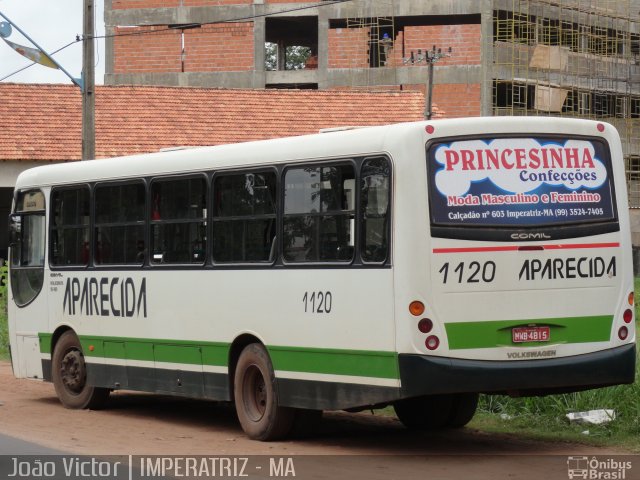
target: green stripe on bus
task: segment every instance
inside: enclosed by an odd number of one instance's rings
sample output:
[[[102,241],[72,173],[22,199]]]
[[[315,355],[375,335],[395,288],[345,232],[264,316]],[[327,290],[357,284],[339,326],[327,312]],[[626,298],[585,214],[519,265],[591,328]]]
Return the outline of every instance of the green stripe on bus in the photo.
[[[118,337],[79,336],[85,355],[92,357],[98,357],[122,359],[141,361],[188,364],[197,365],[227,366],[230,344],[219,342],[182,341],[166,339],[149,339]],[[116,344],[121,344],[123,348],[117,348]]]
[[[399,379],[397,356],[396,352],[325,349],[271,346],[268,349],[275,370],[324,374],[347,375],[352,376]]]
[[[547,344],[599,342],[609,341],[613,319],[611,315],[598,316],[530,319],[495,321],[463,322],[445,324],[449,347],[453,350],[459,349],[492,348],[503,346],[539,346]],[[550,326],[550,342],[543,342],[513,343],[511,329],[515,327],[523,327],[529,325]]]
[[[40,352],[44,354],[51,354],[51,344],[52,336],[54,335],[47,333],[39,333],[38,336],[39,336],[39,340]]]
[[[228,366],[230,344],[221,342],[180,341],[167,339],[149,339],[117,337],[80,336],[80,340],[84,354],[88,357],[123,359],[141,361],[218,366]],[[397,356],[396,352],[312,348],[281,346],[267,346],[275,370],[310,373],[344,375],[395,379],[399,378]],[[50,353],[51,334],[40,333],[40,348],[42,353]]]

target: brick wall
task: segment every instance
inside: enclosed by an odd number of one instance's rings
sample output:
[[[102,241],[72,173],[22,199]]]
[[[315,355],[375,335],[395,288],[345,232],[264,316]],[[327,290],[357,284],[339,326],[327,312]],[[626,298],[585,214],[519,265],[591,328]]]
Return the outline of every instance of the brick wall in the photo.
[[[181,35],[179,30],[166,30],[166,27],[158,26],[156,27],[119,27],[115,29],[115,34],[133,34],[135,35],[115,36],[114,41],[114,73],[140,73],[161,72],[172,73],[181,71]],[[138,35],[140,33],[155,31],[159,33],[149,33]]]
[[[253,23],[226,23],[215,25],[207,25],[197,29],[185,30],[185,72],[237,71],[254,70],[254,54]]]
[[[157,8],[173,8],[181,6],[189,7],[198,6],[209,6],[232,5],[253,4],[253,0],[112,0],[112,7],[114,10],[121,9]]]
[[[452,47],[451,57],[445,57],[438,61],[438,65],[475,65],[480,64],[481,38],[480,24],[464,24],[460,25],[408,26],[397,33],[386,65],[393,67],[412,64],[403,63],[403,59],[409,58],[412,50],[416,58],[420,49],[424,53],[435,45],[446,53],[447,48]],[[337,28],[329,30],[329,68],[367,68],[369,64],[369,28]],[[382,47],[373,46],[383,51]],[[423,63],[415,65],[426,65]]]
[[[463,25],[441,25],[406,27],[401,39],[405,58],[410,56],[411,50],[416,55],[418,50],[432,49],[433,45],[445,51],[452,46],[451,56],[442,58],[435,64],[436,68],[449,65],[478,65],[481,61],[481,32],[479,24],[465,24]],[[434,84],[433,89],[433,103],[441,110],[446,118],[477,116],[481,115],[481,84]],[[401,61],[402,54],[394,51],[394,61]],[[412,88],[405,85],[405,89]],[[424,91],[424,87],[418,87]]]
[[[481,115],[481,84],[437,84],[433,86],[433,102],[443,111],[446,118],[477,116]]]
[[[369,33],[369,28],[331,28],[328,33],[328,43],[329,47],[328,60],[328,64],[329,68],[365,68],[369,67],[369,55],[368,51]]]
[[[433,105],[433,118],[449,118],[481,116],[480,95],[481,93],[480,84],[442,84],[433,86],[433,97],[432,101]],[[426,84],[405,84],[400,86],[396,85],[360,86],[344,86],[332,87],[331,90],[344,91],[360,90],[367,91],[395,91],[399,90],[408,91],[420,91],[426,96]]]
[[[150,8],[169,8],[183,6],[187,7],[200,6],[242,5],[250,5],[254,3],[253,0],[112,0],[112,9],[127,9]],[[298,0],[265,0],[265,3],[317,3],[315,2],[306,2]]]
[[[432,49],[433,45],[445,52],[448,48],[452,47],[451,57],[445,57],[438,61],[437,65],[475,65],[480,64],[481,38],[480,24],[465,24],[463,25],[443,25],[406,27],[401,43],[405,58],[410,57],[410,52],[414,51],[417,56],[417,49],[428,50]],[[396,55],[402,53],[397,50]]]
[[[184,72],[237,71],[254,70],[253,23],[226,23],[217,25],[206,25],[200,28],[184,30],[184,45],[185,49]],[[182,58],[182,29],[168,30],[163,25],[154,27],[120,27],[116,29],[116,34],[157,31],[159,33],[114,37],[114,73],[173,73],[183,71]]]
[[[182,5],[186,7],[207,6],[235,5],[253,4],[253,0],[182,0]]]
[[[113,10],[122,9],[155,8],[160,8],[167,7],[165,8],[178,7],[180,4],[180,0],[112,0],[112,6]]]

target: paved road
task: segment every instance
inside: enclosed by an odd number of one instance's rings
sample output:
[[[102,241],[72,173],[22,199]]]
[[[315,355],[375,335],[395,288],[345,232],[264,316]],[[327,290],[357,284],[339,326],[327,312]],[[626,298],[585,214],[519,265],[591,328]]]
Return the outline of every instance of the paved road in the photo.
[[[5,455],[60,455],[65,453],[65,452],[51,448],[35,443],[26,441],[0,433],[0,454]]]

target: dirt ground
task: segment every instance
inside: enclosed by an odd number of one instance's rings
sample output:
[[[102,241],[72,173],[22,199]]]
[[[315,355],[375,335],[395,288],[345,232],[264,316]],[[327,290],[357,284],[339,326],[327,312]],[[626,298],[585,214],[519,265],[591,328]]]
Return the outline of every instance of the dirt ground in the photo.
[[[112,395],[107,409],[99,411],[66,410],[57,400],[52,384],[14,378],[8,362],[0,362],[0,433],[75,454],[99,455],[255,455],[307,456],[314,474],[307,478],[415,478],[427,468],[431,478],[567,478],[567,456],[583,455],[603,457],[625,454],[621,451],[579,445],[533,441],[514,436],[490,434],[468,428],[442,433],[410,432],[394,418],[375,416],[370,414],[326,413],[317,432],[308,438],[266,443],[251,441],[241,430],[231,406],[224,404],[128,392],[117,392]],[[637,466],[630,472],[640,474],[640,458],[634,457]],[[628,471],[626,478],[634,478]]]

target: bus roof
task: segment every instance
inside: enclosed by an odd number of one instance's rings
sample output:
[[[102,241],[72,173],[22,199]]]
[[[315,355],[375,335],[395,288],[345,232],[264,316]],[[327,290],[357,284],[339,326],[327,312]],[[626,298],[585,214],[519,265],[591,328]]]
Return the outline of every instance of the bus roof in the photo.
[[[466,135],[520,133],[550,134],[564,132],[579,135],[606,136],[616,131],[609,125],[603,135],[595,127],[599,122],[584,120],[543,117],[471,117],[395,124],[334,131],[309,135],[215,146],[173,150],[154,153],[78,162],[69,162],[32,168],[20,174],[15,185],[19,189],[29,187],[99,181],[155,175],[181,174],[209,170],[219,167],[249,167],[307,159],[311,160],[373,154],[389,152],[392,147],[401,145],[408,137],[420,135],[421,142],[427,125],[435,127],[433,138]]]

